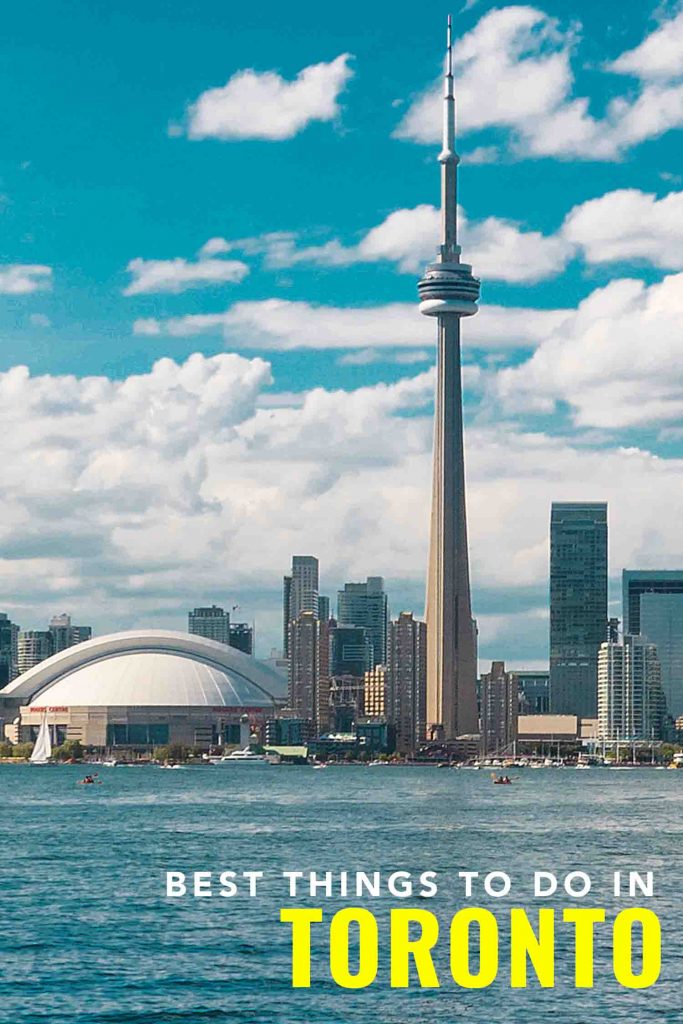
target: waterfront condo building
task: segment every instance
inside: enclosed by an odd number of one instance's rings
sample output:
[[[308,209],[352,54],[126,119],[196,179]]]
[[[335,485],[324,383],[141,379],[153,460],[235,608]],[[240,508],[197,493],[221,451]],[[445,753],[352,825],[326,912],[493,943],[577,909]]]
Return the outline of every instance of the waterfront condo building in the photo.
[[[661,738],[665,714],[665,700],[661,685],[661,673],[656,647],[641,636],[625,634],[621,642],[606,642],[601,645],[598,663],[598,729],[600,738],[612,742],[653,741]]]
[[[388,718],[395,726],[396,750],[402,753],[411,753],[425,740],[426,722],[427,648],[427,628],[425,622],[415,619],[412,613],[402,612],[397,620],[390,622],[388,650],[388,674],[389,678],[388,697]]]
[[[598,652],[607,635],[607,569],[608,563],[607,540],[607,503],[552,503],[550,534],[550,711],[555,714],[573,714],[583,718],[595,718],[597,711],[597,672]]]

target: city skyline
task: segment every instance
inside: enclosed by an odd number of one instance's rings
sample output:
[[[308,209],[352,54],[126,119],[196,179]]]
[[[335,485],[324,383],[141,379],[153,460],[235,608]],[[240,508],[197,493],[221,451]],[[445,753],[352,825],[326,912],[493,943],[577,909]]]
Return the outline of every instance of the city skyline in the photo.
[[[96,631],[156,623],[182,627],[187,605],[239,599],[264,648],[277,645],[282,630],[278,578],[293,550],[314,550],[325,566],[327,594],[370,573],[383,576],[395,607],[421,613],[428,530],[424,498],[430,485],[432,330],[414,306],[414,283],[438,231],[433,169],[440,127],[438,85],[444,6],[415,33],[411,6],[378,4],[361,19],[300,6],[288,22],[286,55],[277,41],[282,12],[267,2],[257,13],[276,29],[266,40],[252,12],[237,26],[210,4],[193,21],[193,46],[173,17],[140,22],[138,9],[124,3],[105,32],[95,11],[40,5],[41,19],[13,9],[7,37],[27,40],[21,63],[9,54],[3,69],[11,96],[2,161],[4,249],[0,269],[0,422],[9,438],[0,511],[0,605],[26,626],[62,607],[93,609]],[[681,301],[680,62],[680,15],[660,9],[578,4],[570,25],[559,4],[496,7],[481,1],[456,17],[455,74],[462,156],[468,171],[461,212],[464,251],[486,283],[481,312],[469,326],[465,348],[467,476],[472,574],[482,662],[506,655],[509,665],[540,668],[547,644],[547,511],[550,501],[610,501],[614,567],[675,565],[683,504],[680,420],[683,368],[677,319]],[[94,31],[99,51],[86,48],[77,75],[55,55]],[[248,91],[247,117],[231,104],[238,84]],[[168,66],[149,68],[142,54],[169,53]],[[306,69],[317,68],[320,94],[307,91]],[[613,574],[611,613],[618,607],[618,578]],[[292,95],[296,117],[282,120]]]

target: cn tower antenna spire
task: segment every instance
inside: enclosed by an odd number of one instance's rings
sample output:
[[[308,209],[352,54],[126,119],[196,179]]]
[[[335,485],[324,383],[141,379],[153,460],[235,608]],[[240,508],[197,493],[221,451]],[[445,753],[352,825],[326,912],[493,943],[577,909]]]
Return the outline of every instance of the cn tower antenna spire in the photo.
[[[457,259],[460,255],[457,246],[457,167],[459,159],[455,146],[455,104],[453,66],[452,18],[449,14],[447,24],[447,44],[444,81],[443,108],[443,127],[442,150],[438,158],[442,168],[441,174],[442,194],[441,242],[440,257],[442,261]]]

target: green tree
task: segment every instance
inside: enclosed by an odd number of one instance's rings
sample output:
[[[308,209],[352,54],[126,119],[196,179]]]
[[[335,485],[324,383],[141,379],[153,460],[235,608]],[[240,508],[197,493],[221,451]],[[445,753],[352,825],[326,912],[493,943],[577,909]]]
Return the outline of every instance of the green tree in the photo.
[[[53,754],[54,758],[62,761],[73,760],[82,760],[84,751],[80,740],[66,740],[64,743],[54,749]]]
[[[28,758],[33,750],[33,744],[29,742],[30,743],[18,743],[13,745],[10,756],[17,758]]]

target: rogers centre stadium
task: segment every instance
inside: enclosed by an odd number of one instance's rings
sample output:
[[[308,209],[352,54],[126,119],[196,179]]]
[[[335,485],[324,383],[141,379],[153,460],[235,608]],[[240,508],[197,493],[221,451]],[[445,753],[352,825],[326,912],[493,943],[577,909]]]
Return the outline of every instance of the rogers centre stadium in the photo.
[[[240,741],[240,723],[246,715],[257,729],[285,699],[286,681],[275,671],[246,654],[218,642],[181,632],[149,630],[116,633],[89,640],[56,654],[21,675],[0,692],[0,714],[6,735],[15,742],[33,740],[45,716],[56,741],[79,740],[83,745],[100,748],[147,747],[175,742],[206,749],[215,744],[236,743]]]

